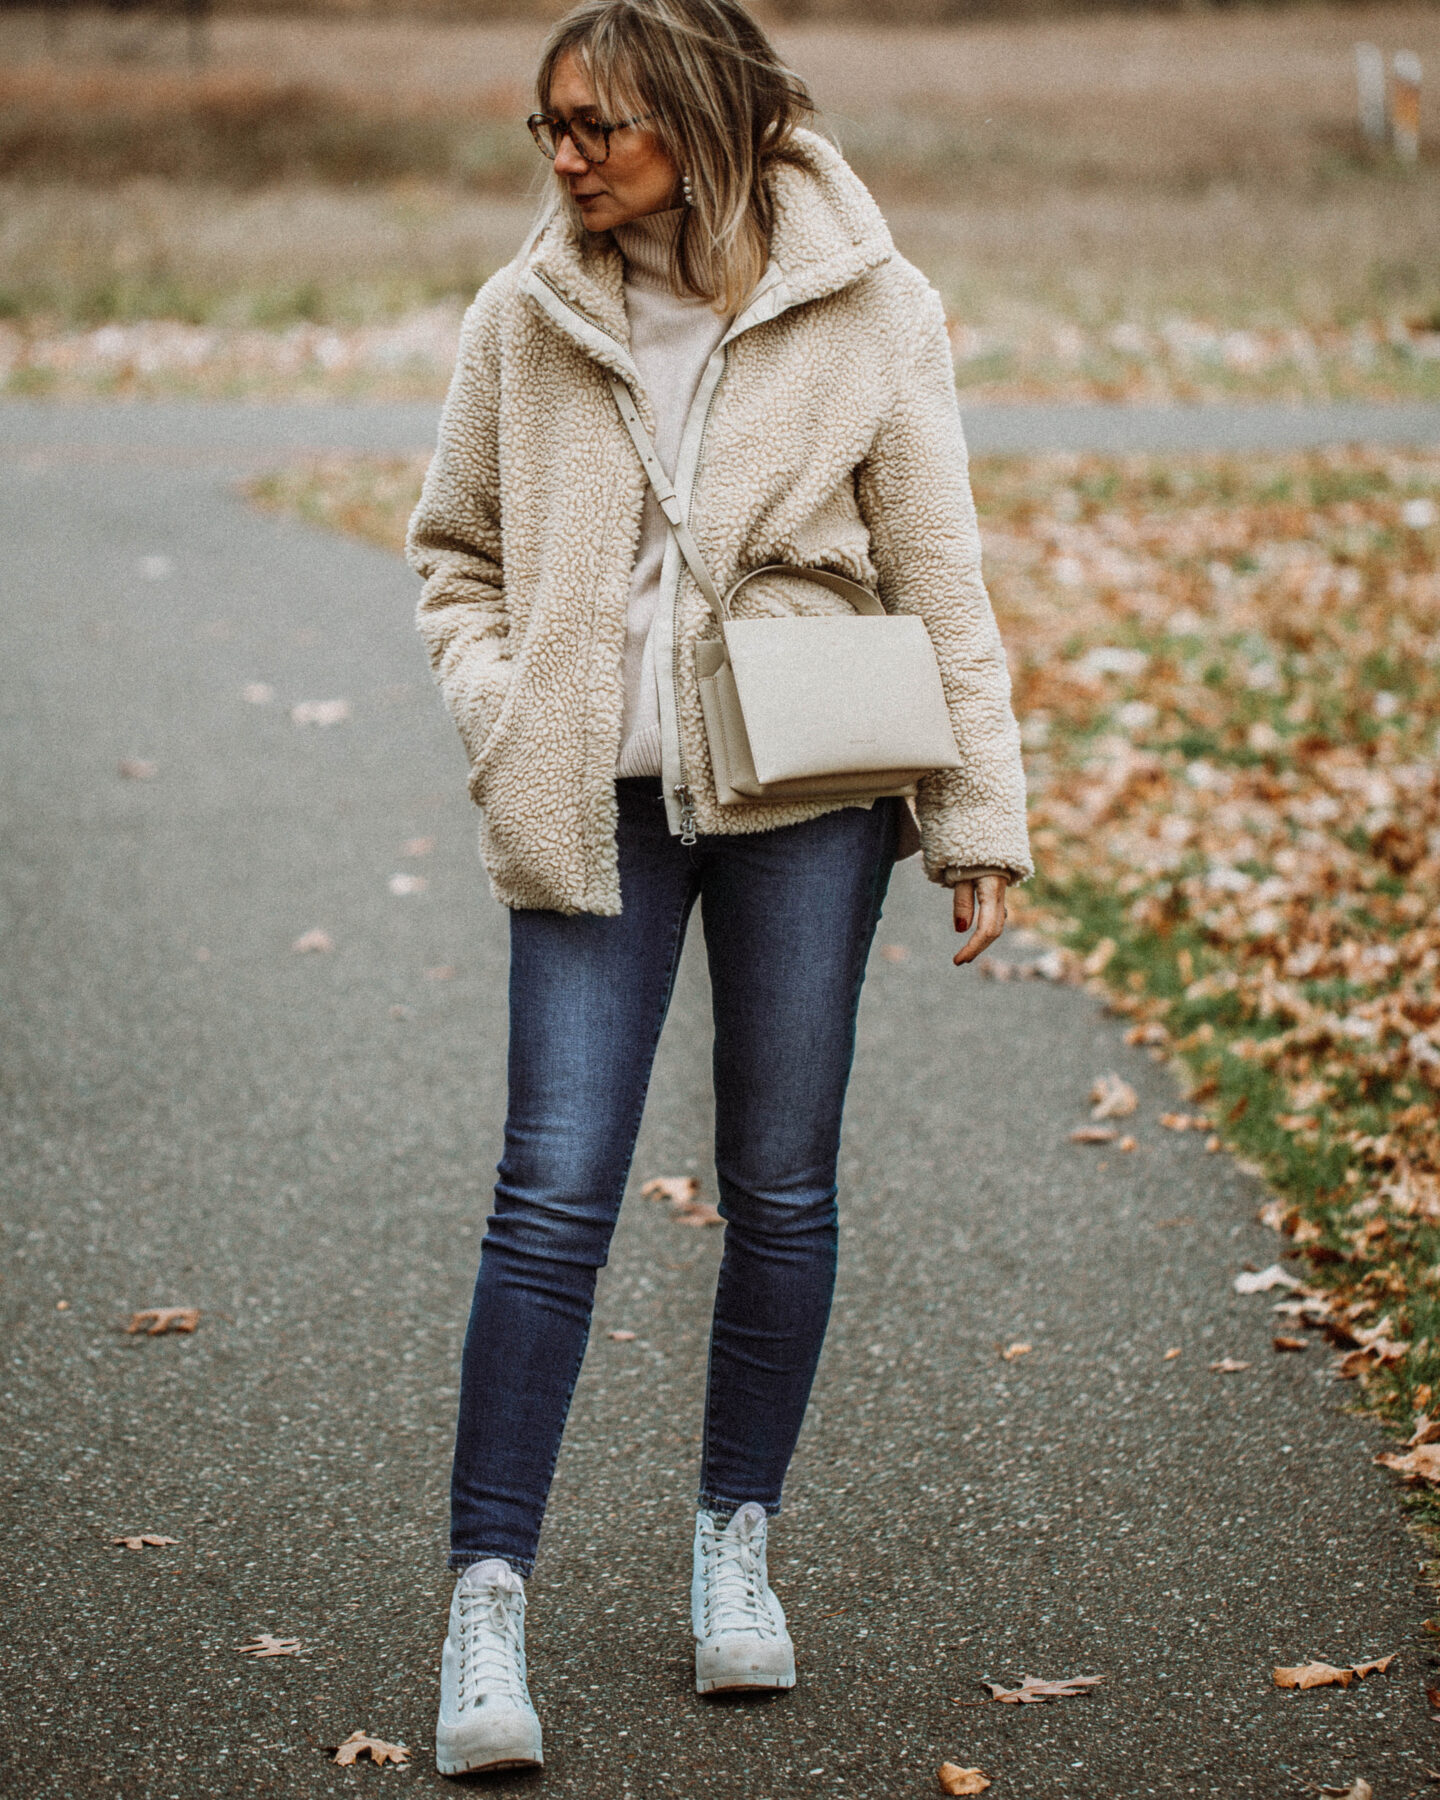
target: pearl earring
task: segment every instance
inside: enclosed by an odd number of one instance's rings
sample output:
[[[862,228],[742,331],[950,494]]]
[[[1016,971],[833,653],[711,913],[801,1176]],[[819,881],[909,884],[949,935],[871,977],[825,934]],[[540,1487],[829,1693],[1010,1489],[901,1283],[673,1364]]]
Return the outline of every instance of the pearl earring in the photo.
[[[682,193],[683,201],[686,206],[693,207],[695,202],[689,174],[686,172],[682,178]]]

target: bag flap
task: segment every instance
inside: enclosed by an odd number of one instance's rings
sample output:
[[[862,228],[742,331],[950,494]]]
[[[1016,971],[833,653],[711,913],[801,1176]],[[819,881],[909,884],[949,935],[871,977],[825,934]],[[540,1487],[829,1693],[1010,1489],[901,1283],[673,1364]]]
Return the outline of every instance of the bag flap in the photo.
[[[953,768],[960,763],[932,645],[922,620],[911,615],[851,616],[728,620],[723,632],[757,776],[764,783],[844,771]]]

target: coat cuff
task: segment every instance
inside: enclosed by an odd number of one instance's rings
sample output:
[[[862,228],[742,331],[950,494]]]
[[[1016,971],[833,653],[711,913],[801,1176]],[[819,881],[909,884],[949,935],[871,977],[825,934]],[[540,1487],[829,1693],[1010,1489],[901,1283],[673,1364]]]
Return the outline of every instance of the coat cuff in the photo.
[[[964,880],[972,880],[988,875],[1000,876],[1012,883],[1019,878],[1014,870],[996,866],[965,866],[947,865],[940,873],[937,879],[941,885],[953,887]]]

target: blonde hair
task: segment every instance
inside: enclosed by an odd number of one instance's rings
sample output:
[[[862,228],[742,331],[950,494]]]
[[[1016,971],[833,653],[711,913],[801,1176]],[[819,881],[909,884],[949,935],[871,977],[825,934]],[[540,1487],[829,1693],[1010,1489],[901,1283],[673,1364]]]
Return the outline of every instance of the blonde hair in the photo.
[[[690,199],[672,252],[671,281],[676,291],[707,299],[725,316],[737,311],[766,269],[773,213],[765,178],[778,163],[801,161],[792,134],[815,114],[806,84],[783,64],[761,28],[736,0],[583,0],[551,29],[542,51],[535,84],[539,106],[548,110],[551,85],[560,59],[573,54],[593,88],[599,110],[611,120],[653,113],[648,123],[688,183]],[[561,205],[581,228],[580,212],[562,184]]]

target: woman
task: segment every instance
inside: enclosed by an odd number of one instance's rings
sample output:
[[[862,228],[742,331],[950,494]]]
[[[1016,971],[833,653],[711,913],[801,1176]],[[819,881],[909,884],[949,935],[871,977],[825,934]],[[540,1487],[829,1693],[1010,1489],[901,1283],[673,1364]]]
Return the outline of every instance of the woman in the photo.
[[[766,1576],[766,1536],[805,1411],[830,1307],[837,1247],[835,1163],[861,980],[892,865],[916,827],[904,801],[717,804],[693,659],[712,626],[618,412],[611,377],[627,384],[717,584],[775,561],[833,570],[876,587],[887,610],[920,615],[936,649],[963,766],[922,780],[916,808],[926,873],[949,888],[965,965],[1001,933],[1006,882],[1030,874],[1021,766],[1003,653],[986,594],[942,305],[921,274],[896,253],[880,211],[833,145],[806,126],[808,96],[736,0],[587,0],[553,29],[539,65],[533,135],[554,166],[554,192],[525,250],[483,287],[467,316],[436,453],[410,530],[409,560],[425,581],[418,623],[467,751],[492,891],[511,911],[509,1101],[504,1150],[465,1345],[453,1479],[451,1568],[459,1572],[443,1656],[437,1755],[443,1773],[541,1762],[541,1729],[526,1688],[522,1620],[544,1507],[691,906],[700,900],[715,1006],[716,1173],[726,1229],[711,1342],[691,1592],[698,1691],[793,1686],[793,1646]],[[803,580],[787,596],[815,611],[842,604]]]

